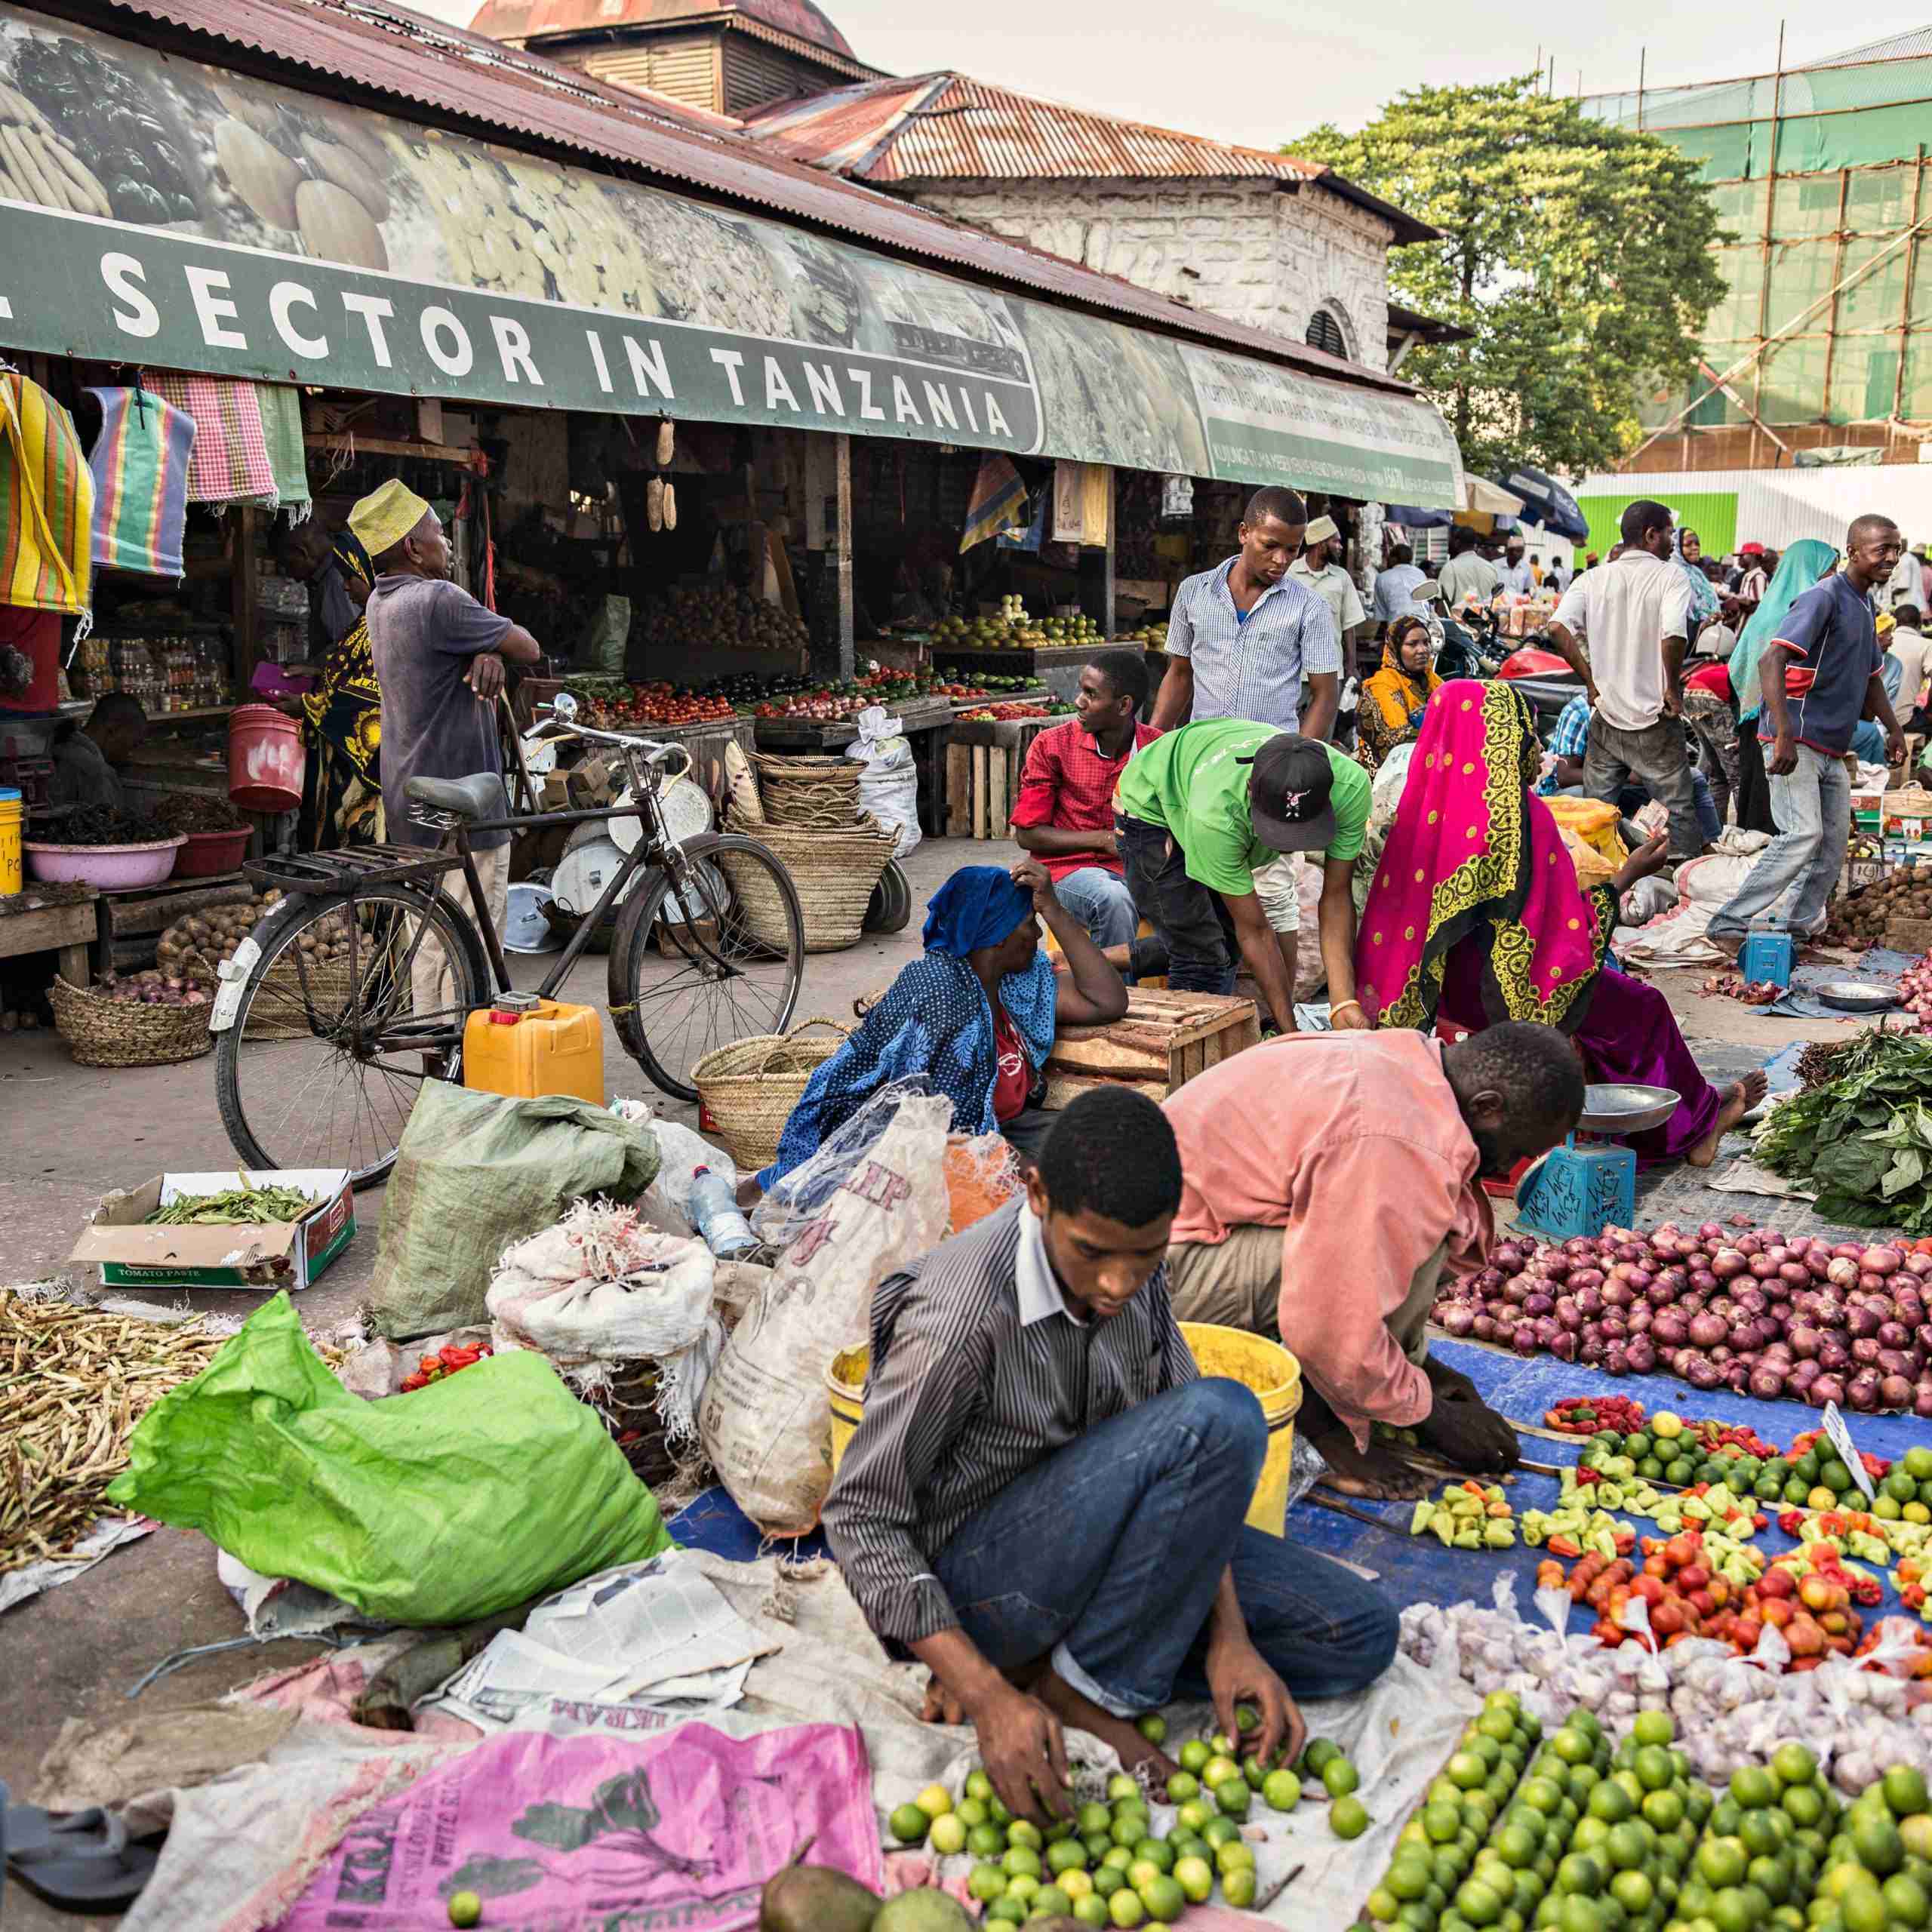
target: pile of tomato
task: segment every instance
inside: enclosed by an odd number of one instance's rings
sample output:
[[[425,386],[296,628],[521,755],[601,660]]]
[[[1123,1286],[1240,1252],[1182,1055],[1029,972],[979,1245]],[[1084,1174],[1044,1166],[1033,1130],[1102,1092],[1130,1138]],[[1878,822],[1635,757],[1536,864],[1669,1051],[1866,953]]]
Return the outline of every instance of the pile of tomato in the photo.
[[[609,697],[593,697],[583,700],[584,720],[595,728],[620,730],[641,724],[678,725],[730,720],[737,714],[728,700],[660,681],[619,687]]]
[[[400,1384],[398,1392],[411,1392],[439,1381],[491,1355],[494,1351],[486,1343],[472,1348],[445,1346],[435,1353],[420,1356],[418,1368]]]

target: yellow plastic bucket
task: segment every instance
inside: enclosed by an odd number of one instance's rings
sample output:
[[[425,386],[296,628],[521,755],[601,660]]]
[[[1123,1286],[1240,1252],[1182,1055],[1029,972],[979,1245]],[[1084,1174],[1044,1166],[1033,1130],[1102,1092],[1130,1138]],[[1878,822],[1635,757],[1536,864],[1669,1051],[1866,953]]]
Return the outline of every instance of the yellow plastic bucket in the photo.
[[[1268,1451],[1245,1520],[1249,1526],[1278,1537],[1284,1534],[1296,1414],[1300,1407],[1303,1394],[1299,1362],[1280,1344],[1257,1335],[1220,1325],[1183,1322],[1179,1324],[1203,1377],[1233,1379],[1250,1389],[1260,1401],[1268,1429]]]
[[[23,889],[23,805],[20,791],[14,788],[0,788],[0,894],[20,893]]]
[[[1203,1375],[1235,1380],[1251,1389],[1261,1403],[1269,1430],[1269,1448],[1246,1519],[1250,1526],[1278,1537],[1284,1534],[1295,1417],[1303,1399],[1300,1367],[1294,1356],[1278,1344],[1251,1334],[1214,1324],[1182,1323],[1182,1332]],[[861,1346],[836,1354],[826,1376],[831,1415],[831,1457],[834,1475],[861,1418],[869,1350]]]
[[[831,1459],[834,1476],[862,1416],[863,1391],[869,1364],[869,1348],[861,1346],[836,1354],[827,1372],[826,1382],[831,1414]]]

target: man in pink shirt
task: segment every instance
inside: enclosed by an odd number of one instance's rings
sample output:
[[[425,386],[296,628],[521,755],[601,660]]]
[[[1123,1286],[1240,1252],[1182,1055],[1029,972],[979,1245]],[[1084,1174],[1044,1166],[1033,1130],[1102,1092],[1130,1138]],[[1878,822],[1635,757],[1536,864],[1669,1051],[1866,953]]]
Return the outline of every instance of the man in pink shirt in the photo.
[[[1373,1497],[1422,1494],[1420,1480],[1370,1441],[1372,1423],[1414,1428],[1437,1454],[1472,1471],[1500,1470],[1518,1460],[1514,1431],[1481,1402],[1469,1378],[1429,1359],[1424,1330],[1444,1267],[1460,1272],[1483,1266],[1495,1229],[1479,1180],[1556,1146],[1576,1125],[1585,1097],[1583,1066],[1567,1038],[1552,1027],[1505,1021],[1451,1047],[1409,1029],[1298,1035],[1253,1048],[1189,1082],[1164,1103],[1181,1151],[1185,1185],[1168,1260],[1174,1303],[1179,1318],[1246,1329],[1280,1340],[1300,1361],[1305,1392],[1298,1425],[1327,1461],[1337,1487]]]

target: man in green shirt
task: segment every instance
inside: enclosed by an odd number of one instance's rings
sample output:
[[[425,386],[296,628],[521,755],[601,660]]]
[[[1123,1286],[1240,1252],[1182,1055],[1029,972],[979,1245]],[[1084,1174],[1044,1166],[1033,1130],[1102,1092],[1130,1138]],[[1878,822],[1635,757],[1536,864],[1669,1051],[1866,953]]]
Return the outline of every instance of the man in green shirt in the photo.
[[[1232,994],[1237,956],[1247,964],[1281,1031],[1295,1031],[1293,980],[1255,891],[1254,873],[1286,852],[1321,852],[1324,869],[1318,924],[1334,1026],[1345,1030],[1367,1025],[1355,995],[1352,866],[1362,847],[1371,807],[1371,779],[1358,764],[1324,742],[1244,720],[1215,719],[1187,725],[1147,745],[1124,771],[1115,790],[1117,838],[1137,910],[1152,924],[1169,956],[1168,983],[1174,989]]]

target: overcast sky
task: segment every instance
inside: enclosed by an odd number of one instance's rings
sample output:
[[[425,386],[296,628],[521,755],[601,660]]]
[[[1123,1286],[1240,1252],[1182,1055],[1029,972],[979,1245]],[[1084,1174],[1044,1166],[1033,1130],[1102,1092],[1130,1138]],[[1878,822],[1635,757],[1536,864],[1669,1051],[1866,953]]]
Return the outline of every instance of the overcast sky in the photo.
[[[1539,34],[1548,33],[1543,57],[1555,53],[1558,91],[1604,91],[1637,85],[1640,51],[1647,45],[1649,82],[1667,85],[1770,71],[1775,63],[1778,14],[1732,0],[1687,8],[1670,0],[1628,0],[1617,8],[1549,12],[1420,5],[1414,0],[1354,0],[1316,10],[1290,7],[1284,0],[1058,0],[992,16],[977,29],[952,8],[902,0],[820,0],[862,60],[903,74],[950,66],[1038,94],[1243,144],[1270,146],[1325,118],[1353,128],[1372,117],[1380,103],[1410,85],[1491,80],[1536,64]],[[1847,12],[1813,2],[1787,16],[1787,60],[1795,65],[1932,23],[1932,0]],[[474,0],[413,0],[420,10],[462,23],[475,13]]]

